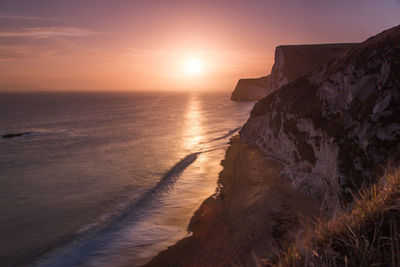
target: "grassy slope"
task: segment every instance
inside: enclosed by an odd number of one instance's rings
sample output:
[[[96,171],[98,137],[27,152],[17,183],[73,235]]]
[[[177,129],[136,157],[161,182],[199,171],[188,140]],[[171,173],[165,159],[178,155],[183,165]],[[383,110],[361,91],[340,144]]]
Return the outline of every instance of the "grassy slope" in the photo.
[[[356,198],[352,210],[348,212],[339,212],[335,218],[325,222],[317,222],[315,228],[309,231],[301,237],[286,251],[277,256],[278,266],[400,266],[400,169],[384,175],[380,182],[371,188],[361,190],[360,196]]]

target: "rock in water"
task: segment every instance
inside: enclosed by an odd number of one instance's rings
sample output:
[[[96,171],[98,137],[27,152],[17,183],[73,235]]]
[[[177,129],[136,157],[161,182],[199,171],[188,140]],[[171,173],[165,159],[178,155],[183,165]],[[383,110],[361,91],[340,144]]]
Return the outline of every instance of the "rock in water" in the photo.
[[[25,132],[23,133],[13,133],[4,135],[1,137],[8,139],[6,138],[10,138],[21,137],[27,135],[32,134],[32,132]]]
[[[360,44],[352,46],[347,52],[319,70],[282,86],[278,90],[261,100],[254,106],[249,119],[241,131],[241,137],[244,141],[257,144],[269,155],[285,164],[284,174],[290,177],[296,187],[313,196],[323,199],[323,209],[330,210],[347,204],[352,201],[351,193],[359,189],[362,183],[379,174],[379,170],[391,160],[399,161],[400,127],[400,25],[373,37]],[[279,81],[272,74],[272,83]]]
[[[231,100],[238,101],[253,101],[258,100],[264,97],[269,93],[270,83],[270,75],[259,78],[243,79],[239,80],[231,96]]]

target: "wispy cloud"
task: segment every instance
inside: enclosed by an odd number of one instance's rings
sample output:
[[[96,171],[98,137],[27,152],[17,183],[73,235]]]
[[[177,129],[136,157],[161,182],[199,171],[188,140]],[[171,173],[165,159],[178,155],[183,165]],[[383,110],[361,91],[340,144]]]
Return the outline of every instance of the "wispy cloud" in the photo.
[[[27,16],[9,15],[0,15],[0,19],[18,20],[30,20],[47,21],[59,21],[59,19],[53,18],[43,17]]]
[[[0,38],[20,37],[33,38],[41,38],[62,37],[79,37],[91,35],[100,33],[85,29],[76,28],[68,27],[32,27],[30,28],[22,28],[10,30],[0,30]]]

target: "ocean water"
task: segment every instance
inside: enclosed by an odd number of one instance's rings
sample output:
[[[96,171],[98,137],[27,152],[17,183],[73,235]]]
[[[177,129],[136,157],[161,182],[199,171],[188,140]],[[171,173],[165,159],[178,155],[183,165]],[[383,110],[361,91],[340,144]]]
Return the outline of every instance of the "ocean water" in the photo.
[[[13,138],[0,138],[0,266],[140,266],[157,254],[188,234],[187,225],[193,213],[205,198],[215,193],[220,166],[230,137],[236,133],[247,119],[253,103],[230,102],[228,93],[0,93],[0,134],[31,132],[25,135]]]

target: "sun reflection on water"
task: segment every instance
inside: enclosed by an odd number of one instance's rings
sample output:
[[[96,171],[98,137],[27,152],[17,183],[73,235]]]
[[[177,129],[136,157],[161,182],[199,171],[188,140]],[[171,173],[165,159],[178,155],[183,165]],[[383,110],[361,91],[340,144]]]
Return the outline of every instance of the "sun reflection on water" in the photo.
[[[198,152],[204,148],[202,144],[204,140],[203,117],[201,111],[201,104],[196,95],[192,95],[188,103],[187,110],[185,116],[184,126],[183,133],[183,148],[188,152]]]
[[[191,217],[205,199],[215,193],[217,185],[218,174],[222,169],[220,162],[224,154],[224,149],[221,149],[221,143],[227,142],[223,140],[215,142],[210,141],[214,136],[210,136],[210,132],[216,129],[210,129],[207,118],[207,107],[200,95],[192,94],[188,101],[180,128],[180,136],[176,143],[182,149],[177,149],[178,154],[170,157],[177,161],[183,160],[191,155],[196,155],[195,159],[180,172],[174,182],[169,186],[168,190],[157,196],[155,203],[156,207],[145,214],[144,219],[136,222],[119,233],[119,241],[111,246],[104,258],[97,258],[91,266],[96,266],[105,259],[112,260],[119,266],[137,263],[133,265],[143,265],[159,252],[183,238],[189,234],[187,230]],[[129,250],[129,256],[119,257],[118,251]]]

